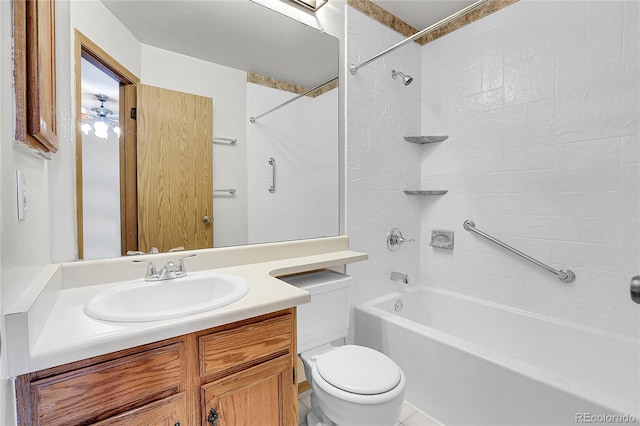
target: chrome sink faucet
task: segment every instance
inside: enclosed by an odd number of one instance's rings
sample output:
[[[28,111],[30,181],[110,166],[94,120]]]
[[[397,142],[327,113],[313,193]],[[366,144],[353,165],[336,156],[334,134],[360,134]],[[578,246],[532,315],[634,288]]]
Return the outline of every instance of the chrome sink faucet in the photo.
[[[145,281],[157,281],[174,279],[183,277],[187,275],[187,271],[184,263],[184,259],[196,256],[196,254],[192,254],[187,256],[184,256],[178,259],[178,265],[173,261],[168,262],[158,271],[154,263],[146,260],[132,260],[136,263],[147,263],[147,268],[145,276]]]

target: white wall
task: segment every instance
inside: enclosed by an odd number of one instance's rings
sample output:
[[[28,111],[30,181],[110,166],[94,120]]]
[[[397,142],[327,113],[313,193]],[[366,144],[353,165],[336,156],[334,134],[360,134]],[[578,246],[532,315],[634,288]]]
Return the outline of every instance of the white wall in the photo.
[[[422,83],[420,75],[420,46],[412,43],[359,70],[356,75],[347,74],[347,117],[346,158],[347,212],[346,231],[350,238],[350,249],[367,252],[370,260],[349,266],[348,271],[353,277],[352,300],[353,304],[399,289],[405,285],[390,280],[391,272],[396,271],[408,274],[413,283],[419,282],[420,208],[438,201],[403,194],[404,189],[419,189],[422,147],[404,141],[403,137],[420,135],[420,88]],[[404,37],[352,8],[347,6],[347,57],[349,63],[359,63],[403,39]],[[416,242],[404,244],[397,252],[390,252],[386,246],[386,235],[391,227],[399,227],[406,238],[416,238]],[[415,81],[409,86],[404,86],[401,81],[392,79],[390,72],[394,69],[412,75]]]
[[[247,91],[246,72],[193,58],[147,45],[142,45],[142,68],[141,83],[213,98],[213,135],[219,137],[234,138],[238,140],[236,146],[213,145],[213,182],[214,188],[236,188],[235,196],[214,197],[214,247],[246,244],[248,240],[247,232],[247,144],[246,125],[248,121],[247,112]]]
[[[569,321],[637,339],[640,332],[640,309],[629,299],[629,280],[640,271],[639,206],[639,108],[640,98],[638,2],[540,2],[522,1],[423,47],[423,132],[450,134],[449,141],[424,148],[422,163],[422,186],[448,189],[450,193],[422,210],[423,241],[433,227],[456,230],[456,250],[452,253],[422,245],[421,274],[429,286],[443,287],[535,313]],[[565,285],[552,275],[463,230],[462,221],[473,219],[479,228],[557,268],[570,267],[577,275],[575,283]]]
[[[0,100],[0,213],[1,220],[0,231],[0,312],[4,313],[16,300],[21,292],[51,260],[50,205],[51,184],[56,182],[56,172],[67,155],[66,146],[70,138],[70,126],[58,126],[58,134],[62,148],[59,156],[50,161],[43,160],[16,147],[14,143],[14,116],[12,44],[12,3],[7,1],[1,1],[0,6]],[[0,424],[14,424],[13,382],[8,377],[6,366],[6,349],[3,338],[4,334],[4,324],[0,322]],[[17,169],[24,170],[27,180],[28,208],[26,221],[17,221],[17,212],[15,174]],[[69,109],[68,96],[65,96],[66,85],[63,81],[57,88],[58,96],[58,112],[63,118]],[[65,14],[67,5],[63,3],[56,7],[56,25],[66,25]],[[57,72],[63,73],[67,70],[65,60],[57,65]],[[62,51],[66,47],[64,43],[65,33],[60,36]]]
[[[249,242],[254,243],[335,235],[339,232],[337,214],[338,200],[336,196],[338,162],[337,139],[338,135],[337,114],[337,90],[333,90],[315,98],[303,97],[272,113],[258,119],[256,123],[247,122],[249,194]],[[247,105],[249,117],[258,115],[296,96],[288,92],[250,83],[247,88]],[[270,193],[268,189],[272,184],[272,167],[268,162],[272,156],[276,161],[276,193]],[[320,126],[323,131],[315,132]]]
[[[98,0],[71,0],[70,5],[70,22],[71,40],[74,41],[74,27],[105,51],[134,75],[140,76],[142,68],[141,63],[141,44],[107,8]],[[75,82],[73,74],[71,81]],[[72,55],[71,62],[75,61]]]

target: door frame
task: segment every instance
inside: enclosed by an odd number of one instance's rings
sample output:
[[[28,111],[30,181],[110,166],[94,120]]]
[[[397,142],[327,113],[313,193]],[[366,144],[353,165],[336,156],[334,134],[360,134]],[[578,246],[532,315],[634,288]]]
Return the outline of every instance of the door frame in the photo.
[[[123,112],[131,110],[135,105],[135,96],[131,105],[131,97],[123,96],[123,86],[140,83],[140,79],[82,33],[76,29],[74,50],[75,64],[76,141],[76,214],[78,259],[84,259],[84,247],[83,238],[84,234],[83,211],[82,146],[82,90],[81,59],[84,58],[120,83],[120,123],[121,133],[119,138],[120,152],[120,200],[121,222],[121,254],[125,255],[128,250],[137,250],[138,244],[137,217],[136,151],[135,122],[133,118]]]

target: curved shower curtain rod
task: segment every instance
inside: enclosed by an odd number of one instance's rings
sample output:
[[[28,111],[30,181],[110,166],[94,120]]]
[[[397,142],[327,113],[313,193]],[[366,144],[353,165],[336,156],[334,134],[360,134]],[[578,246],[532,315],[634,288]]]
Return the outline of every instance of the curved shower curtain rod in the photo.
[[[275,107],[259,115],[250,117],[249,120],[251,123],[255,123],[258,119],[270,113],[275,111],[296,100],[324,86],[331,83],[339,78],[337,75],[336,77],[302,93]]]
[[[422,30],[400,42],[394,45],[363,62],[359,64],[350,66],[349,69],[352,75],[355,75],[359,69],[395,50],[411,42],[444,25],[456,19],[489,0],[479,0],[454,14]]]

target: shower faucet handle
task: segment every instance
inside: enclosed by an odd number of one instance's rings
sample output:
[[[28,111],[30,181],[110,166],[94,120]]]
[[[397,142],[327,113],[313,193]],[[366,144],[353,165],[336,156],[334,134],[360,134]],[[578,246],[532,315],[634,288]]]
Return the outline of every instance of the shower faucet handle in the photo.
[[[407,242],[414,242],[416,239],[405,239],[399,229],[394,227],[395,228],[391,228],[387,235],[387,246],[390,251],[397,251],[401,245]]]

